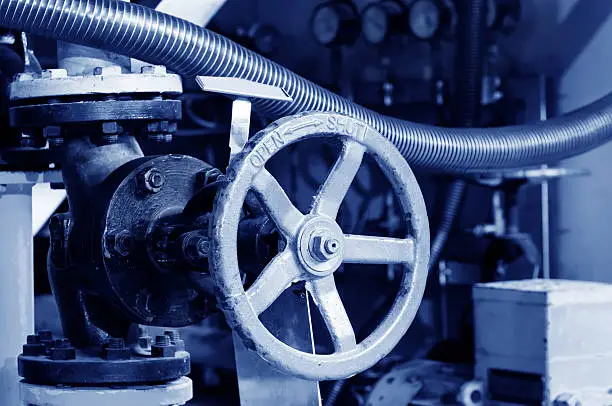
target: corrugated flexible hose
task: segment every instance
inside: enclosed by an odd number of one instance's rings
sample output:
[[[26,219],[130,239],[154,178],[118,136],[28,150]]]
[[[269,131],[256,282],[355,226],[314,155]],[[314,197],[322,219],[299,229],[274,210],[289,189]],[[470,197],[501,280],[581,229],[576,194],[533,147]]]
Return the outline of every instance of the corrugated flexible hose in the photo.
[[[238,77],[284,88],[294,99],[293,103],[270,101],[257,101],[256,106],[272,119],[310,110],[341,112],[367,122],[392,141],[412,165],[453,172],[495,169],[548,163],[576,155],[601,145],[612,137],[612,96],[607,96],[588,106],[566,116],[531,125],[485,129],[450,129],[418,124],[383,116],[336,95],[297,75],[289,70],[254,53],[215,33],[182,20],[142,6],[113,0],[0,0],[0,26],[30,32],[56,39],[97,47],[157,64],[164,64],[173,70],[186,76],[206,75]]]

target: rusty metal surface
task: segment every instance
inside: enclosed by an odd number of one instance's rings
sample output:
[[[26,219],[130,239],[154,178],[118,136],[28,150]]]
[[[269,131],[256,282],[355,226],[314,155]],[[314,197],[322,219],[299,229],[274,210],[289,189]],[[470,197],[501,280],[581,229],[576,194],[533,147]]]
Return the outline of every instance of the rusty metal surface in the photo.
[[[226,184],[217,196],[213,214],[211,271],[218,287],[219,304],[230,324],[248,349],[256,352],[278,370],[306,379],[319,380],[344,378],[369,368],[390,352],[408,329],[418,309],[425,287],[429,257],[429,229],[424,202],[417,182],[408,164],[393,145],[365,123],[340,114],[324,113],[307,113],[279,120],[250,140],[228,168]],[[361,236],[343,235],[334,225],[338,209],[360,165],[365,151],[373,157],[391,183],[407,225],[407,235],[401,239],[382,237],[374,244]],[[397,298],[384,320],[366,339],[358,343],[335,286],[333,274],[341,262],[364,263],[397,263],[403,265],[405,270]],[[304,215],[295,208],[279,184],[264,167],[267,161],[281,149],[301,140],[315,137],[331,137],[342,141],[344,147],[337,162],[315,198],[309,214]],[[304,281],[330,332],[336,352],[326,355],[300,351],[275,338],[258,317],[291,283]],[[244,200],[251,189],[255,194],[287,242],[287,247],[271,261],[251,287],[245,293],[238,266],[236,235]],[[326,247],[328,257],[323,258],[319,243]],[[313,268],[310,260],[317,259],[319,266]],[[300,249],[305,243],[308,249]]]

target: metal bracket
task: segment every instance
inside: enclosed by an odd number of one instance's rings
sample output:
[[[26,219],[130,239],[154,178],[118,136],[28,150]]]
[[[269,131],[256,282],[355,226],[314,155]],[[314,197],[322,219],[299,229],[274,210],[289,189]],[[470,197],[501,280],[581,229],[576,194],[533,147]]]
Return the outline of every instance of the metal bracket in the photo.
[[[239,78],[229,77],[197,76],[196,81],[203,91],[208,92],[222,94],[235,98],[232,108],[232,115],[230,137],[229,143],[230,149],[230,162],[245,146],[249,136],[250,126],[250,120],[252,107],[250,99],[263,99],[290,102],[294,99],[283,89],[279,87],[263,84]]]

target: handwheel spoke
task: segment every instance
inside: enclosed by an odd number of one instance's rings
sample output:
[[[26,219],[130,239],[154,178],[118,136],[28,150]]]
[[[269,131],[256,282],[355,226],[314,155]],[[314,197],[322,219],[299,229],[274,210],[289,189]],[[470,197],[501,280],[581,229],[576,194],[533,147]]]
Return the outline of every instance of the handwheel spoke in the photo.
[[[254,192],[262,203],[267,213],[274,221],[280,232],[287,238],[293,238],[296,234],[304,216],[292,203],[281,186],[271,174],[263,168],[255,177],[253,184]]]
[[[409,238],[403,239],[384,237],[379,237],[356,235],[345,235],[344,258],[344,263],[381,264],[409,264],[413,263],[415,255],[415,243],[413,239]]]
[[[322,316],[329,331],[336,351],[347,351],[356,346],[356,340],[353,328],[347,314],[336,287],[333,275],[308,281],[306,286],[310,293]]]
[[[255,312],[259,315],[269,307],[292,283],[300,280],[301,270],[293,253],[288,250],[285,250],[274,258],[265,268],[246,293],[249,300]]]
[[[339,208],[351,185],[361,165],[366,148],[355,141],[350,140],[345,142],[341,153],[324,183],[319,190],[313,202],[311,213],[321,214],[332,218],[336,218]]]

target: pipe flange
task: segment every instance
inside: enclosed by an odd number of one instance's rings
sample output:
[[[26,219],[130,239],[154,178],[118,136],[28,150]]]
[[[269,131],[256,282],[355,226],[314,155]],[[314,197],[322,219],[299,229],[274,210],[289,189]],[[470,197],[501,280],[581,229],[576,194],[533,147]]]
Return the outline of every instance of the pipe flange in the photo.
[[[416,315],[425,287],[429,257],[429,229],[425,205],[417,182],[408,164],[395,147],[378,132],[363,122],[340,114],[316,112],[297,115],[279,120],[253,137],[231,162],[222,189],[217,193],[212,216],[210,271],[216,283],[219,307],[223,310],[230,325],[247,348],[255,352],[274,367],[286,373],[310,380],[344,379],[373,366],[391,351],[403,336]],[[366,152],[374,159],[391,184],[405,221],[405,238],[375,237],[344,234],[335,221],[340,206],[362,162]],[[405,271],[394,304],[380,324],[366,339],[358,343],[349,318],[336,288],[333,274],[341,263],[394,264]],[[333,138],[342,142],[343,146],[340,156],[316,196],[309,213],[305,215],[295,207],[277,181],[265,168],[266,163],[282,149],[300,141],[312,138]],[[336,352],[328,355],[300,351],[278,340],[258,318],[292,283],[304,281],[329,331]],[[254,283],[245,292],[239,267],[237,234],[245,200],[250,192],[258,199],[263,209],[276,225],[286,244],[264,269]]]
[[[56,126],[63,124],[74,124],[96,122],[137,121],[179,121],[182,115],[181,104],[180,100],[107,100],[105,101],[70,102],[63,103],[40,104],[12,107],[9,112],[11,126],[27,128]]]
[[[68,76],[67,70],[61,69],[44,70],[41,75],[29,73],[18,74],[11,84],[9,92],[10,100],[14,102],[23,101],[30,99],[40,99],[57,98],[69,96],[98,96],[124,94],[161,94],[169,96],[179,96],[182,92],[182,82],[180,76],[175,74],[167,74],[165,66],[143,66],[140,73],[123,74],[119,66],[95,68],[91,75],[81,76]]]
[[[53,340],[51,333],[43,330],[37,335],[29,335],[23,349],[23,353],[18,358],[18,374],[29,383],[47,385],[103,385],[120,384],[124,385],[163,382],[174,380],[190,374],[190,354],[185,351],[178,351],[167,336],[158,336],[165,339],[156,340],[159,350],[146,357],[133,355],[122,339],[112,338],[102,348],[85,350],[75,349],[66,338]]]

